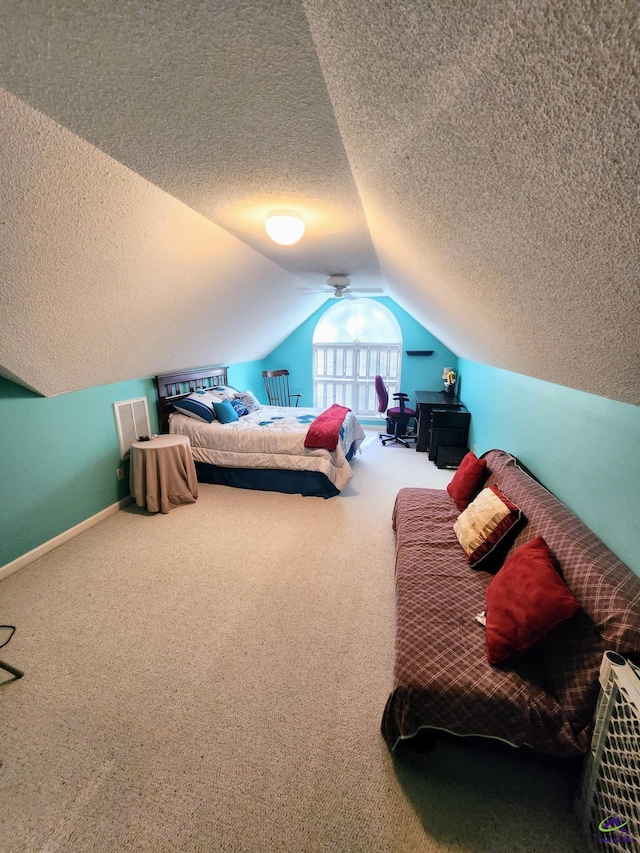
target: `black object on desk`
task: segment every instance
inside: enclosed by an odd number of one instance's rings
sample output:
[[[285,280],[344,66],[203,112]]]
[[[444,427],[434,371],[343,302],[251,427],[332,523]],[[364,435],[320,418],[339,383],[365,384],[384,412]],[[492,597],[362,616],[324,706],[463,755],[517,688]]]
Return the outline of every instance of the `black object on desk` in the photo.
[[[434,409],[448,409],[456,411],[465,410],[464,406],[460,399],[443,391],[415,391],[418,425],[418,437],[416,448],[417,452],[425,452],[429,451],[432,413]]]

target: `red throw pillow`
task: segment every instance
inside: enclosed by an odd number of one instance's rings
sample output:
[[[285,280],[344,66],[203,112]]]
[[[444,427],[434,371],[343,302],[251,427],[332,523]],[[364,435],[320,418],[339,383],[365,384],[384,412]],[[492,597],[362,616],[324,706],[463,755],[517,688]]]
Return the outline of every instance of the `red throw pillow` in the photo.
[[[540,640],[557,625],[573,616],[582,606],[558,574],[556,560],[542,536],[538,536],[516,550],[508,559],[489,584],[486,591],[486,626],[487,658],[490,664],[500,663],[529,648]]]
[[[460,511],[464,510],[477,492],[486,475],[487,462],[483,459],[478,459],[471,450],[463,458],[452,480],[447,486],[447,490]]]

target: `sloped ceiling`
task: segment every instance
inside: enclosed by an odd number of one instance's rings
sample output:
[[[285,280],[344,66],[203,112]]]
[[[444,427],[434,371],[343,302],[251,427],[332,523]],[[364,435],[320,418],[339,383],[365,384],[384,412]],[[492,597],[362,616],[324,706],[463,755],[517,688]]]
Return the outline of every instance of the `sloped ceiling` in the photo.
[[[0,121],[3,252],[1,370],[43,394],[51,394],[192,365],[262,358],[322,302],[324,281],[331,272],[351,273],[354,286],[381,286],[459,356],[640,405],[638,159],[639,34],[636,2],[580,3],[461,2],[390,0],[187,0],[178,4],[115,0],[108,3],[4,2],[0,40]],[[308,228],[300,244],[285,250],[269,242],[262,228],[266,213],[281,207],[299,211]]]

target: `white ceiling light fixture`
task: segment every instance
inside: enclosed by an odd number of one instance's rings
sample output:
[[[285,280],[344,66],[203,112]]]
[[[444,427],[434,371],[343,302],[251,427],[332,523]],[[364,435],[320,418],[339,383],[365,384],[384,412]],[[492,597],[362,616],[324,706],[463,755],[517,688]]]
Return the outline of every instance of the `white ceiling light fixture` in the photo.
[[[301,218],[292,214],[279,213],[268,216],[265,222],[265,229],[269,237],[275,242],[281,245],[291,245],[299,241],[305,232],[305,225]]]

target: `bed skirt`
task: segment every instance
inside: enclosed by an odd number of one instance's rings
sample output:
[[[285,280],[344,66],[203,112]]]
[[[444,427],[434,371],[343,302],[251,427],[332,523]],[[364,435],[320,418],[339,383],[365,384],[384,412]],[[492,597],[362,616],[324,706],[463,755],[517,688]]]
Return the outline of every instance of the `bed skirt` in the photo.
[[[298,471],[279,469],[228,468],[207,463],[195,461],[196,474],[199,482],[256,490],[271,491],[308,496],[322,497],[326,499],[341,493],[324,473],[312,471]],[[349,462],[356,453],[353,445],[346,457]]]
[[[198,482],[217,484],[253,490],[274,491],[291,494],[329,498],[339,494],[338,490],[323,473],[310,471],[294,471],[271,469],[226,468],[196,461],[195,465]]]

